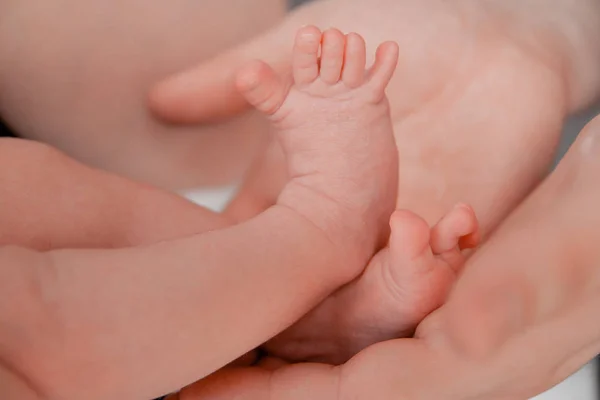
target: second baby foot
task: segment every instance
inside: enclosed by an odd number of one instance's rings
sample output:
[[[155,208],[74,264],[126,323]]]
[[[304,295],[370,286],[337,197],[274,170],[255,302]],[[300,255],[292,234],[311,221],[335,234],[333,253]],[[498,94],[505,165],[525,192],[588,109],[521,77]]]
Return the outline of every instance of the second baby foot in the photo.
[[[276,128],[276,134],[286,155],[290,180],[278,199],[278,203],[294,209],[322,228],[331,223],[339,226],[332,240],[343,247],[348,259],[367,261],[374,250],[383,244],[389,231],[384,228],[395,203],[397,183],[397,155],[385,89],[395,69],[398,57],[398,46],[394,43],[384,43],[378,48],[375,64],[366,70],[366,48],[364,40],[357,34],[346,35],[333,28],[322,33],[317,27],[308,26],[298,31],[293,50],[293,77],[278,76],[267,64],[259,61],[252,63],[240,71],[236,80],[238,88],[255,108],[266,115]],[[361,270],[357,264],[356,273]]]
[[[396,338],[412,336],[415,328],[426,316],[443,304],[465,260],[461,251],[478,245],[478,223],[472,208],[462,204],[456,206],[431,229],[422,218],[409,211],[396,211],[390,219],[391,233],[389,245],[375,256],[359,279],[340,290],[291,328],[265,345],[269,354],[292,361],[309,361],[341,364],[365,348],[375,343]]]

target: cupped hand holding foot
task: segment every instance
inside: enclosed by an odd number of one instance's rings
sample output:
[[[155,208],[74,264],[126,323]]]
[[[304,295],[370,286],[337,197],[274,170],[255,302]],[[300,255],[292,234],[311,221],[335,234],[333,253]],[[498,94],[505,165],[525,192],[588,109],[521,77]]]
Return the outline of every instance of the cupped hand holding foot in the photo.
[[[372,345],[341,366],[313,363],[288,364],[282,361],[266,360],[257,366],[228,368],[180,391],[169,400],[223,400],[233,398],[243,400],[299,400],[308,398],[318,400],[420,399],[424,400],[517,399],[531,398],[559,383],[600,352],[600,324],[596,318],[600,277],[597,266],[599,262],[600,215],[597,211],[600,193],[596,178],[600,172],[600,121],[598,117],[583,133],[554,173],[510,216],[468,262],[445,304],[419,324],[414,338],[392,340]]]
[[[151,107],[159,117],[177,123],[207,122],[237,114],[248,108],[250,103],[236,89],[234,72],[251,59],[262,58],[282,76],[292,75],[292,50],[288,43],[299,25],[310,24],[325,27],[335,26],[343,32],[359,32],[366,39],[366,62],[376,58],[375,46],[385,40],[395,40],[400,46],[399,64],[387,90],[392,121],[400,162],[396,209],[413,212],[432,228],[458,203],[468,203],[477,215],[479,234],[483,240],[496,226],[539,182],[548,170],[566,114],[587,105],[600,89],[599,51],[594,43],[599,33],[597,2],[591,0],[575,3],[564,1],[460,1],[322,0],[313,2],[295,11],[280,25],[221,56],[161,82],[150,94]],[[375,268],[385,256],[379,254],[360,278],[376,284],[355,282],[329,299],[298,325],[301,329],[283,335],[291,342],[278,343],[270,349],[293,360],[308,358],[335,362],[345,359],[365,344],[410,330],[403,319],[398,323],[388,309],[401,310],[404,284],[396,285],[393,278],[404,273],[395,271],[397,263]],[[243,220],[272,205],[289,177],[282,167],[285,157],[278,142],[273,140],[251,169],[238,197],[228,208],[229,216]],[[292,345],[307,336],[314,338],[314,331],[324,326],[331,328],[324,335],[326,344],[334,337],[345,339],[344,332],[359,331],[361,336],[340,351],[339,345],[317,353],[310,343],[299,348]],[[438,306],[444,295],[436,290],[429,306]],[[364,299],[361,308],[352,307]],[[419,288],[423,285],[411,283],[410,287]]]
[[[366,218],[371,207],[388,210],[394,206],[396,174],[390,174],[390,167],[396,168],[396,159],[388,154],[393,148],[391,121],[384,91],[396,64],[397,48],[394,43],[384,43],[378,49],[375,64],[365,71],[365,42],[359,34],[344,35],[337,28],[322,32],[312,25],[299,30],[296,37],[292,59],[294,81],[292,85],[262,62],[252,62],[238,73],[237,86],[251,104],[266,114],[273,123],[283,150],[293,147],[299,136],[313,144],[286,158],[290,167],[290,182],[279,197],[279,205],[289,197],[291,188],[318,190],[319,195],[331,200],[335,199],[364,217],[360,226],[346,226],[341,235],[365,241],[365,227],[380,227],[388,222],[389,214],[379,213],[384,219]],[[459,205],[451,211],[431,230],[426,221],[410,211],[397,210],[390,220],[392,238],[382,237],[378,244],[389,242],[371,261],[361,279],[338,292],[292,328],[263,346],[270,354],[290,360],[315,360],[342,363],[368,345],[382,340],[411,335],[418,322],[442,303],[463,263],[462,250],[477,245],[479,231],[475,214],[469,206]],[[343,190],[368,193],[366,198],[355,197],[359,204],[350,204]],[[321,170],[333,175],[336,170],[344,171],[336,185],[332,179],[324,180]],[[356,144],[354,131],[364,134],[363,150],[353,149]],[[380,149],[380,156],[374,160],[367,157],[377,152],[373,148]],[[370,205],[367,198],[375,198],[380,203]],[[346,247],[345,251],[354,256],[353,248]],[[385,294],[380,291],[387,285],[392,285]],[[381,196],[372,196],[371,192],[379,192]],[[298,199],[298,194],[294,193],[291,199]],[[344,154],[351,156],[352,160],[347,160]],[[376,304],[375,309],[364,308]]]
[[[420,217],[409,211],[397,210],[390,219],[391,235],[387,246],[372,258],[361,278],[340,289],[290,328],[262,346],[269,356],[291,361],[320,362],[338,365],[347,361],[362,350],[373,344],[388,340],[412,336],[417,326],[424,318],[443,304],[465,262],[464,250],[476,247],[478,243],[478,229],[477,220],[472,209],[465,205],[457,205],[432,228]]]
[[[151,95],[151,104],[157,115],[174,122],[193,123],[221,118],[243,111],[248,105],[235,90],[233,71],[250,59],[263,58],[283,75],[292,73],[286,41],[298,25],[307,23],[338,27],[347,32],[360,31],[367,40],[367,60],[374,55],[372,45],[389,38],[400,43],[400,64],[387,91],[401,163],[397,207],[415,212],[430,226],[442,220],[454,204],[465,201],[475,207],[482,231],[468,229],[466,238],[449,240],[460,250],[480,234],[485,237],[542,178],[548,168],[565,115],[588,104],[600,87],[597,46],[593,42],[599,33],[597,2],[519,2],[359,1],[328,1],[314,2],[292,14],[282,25],[219,58],[159,84]],[[467,267],[465,277],[446,306],[425,320],[417,332],[417,339],[385,343],[370,348],[340,368],[304,363],[271,371],[282,362],[265,362],[264,368],[226,371],[181,392],[181,398],[227,398],[234,395],[244,398],[351,398],[395,398],[400,394],[430,398],[446,398],[451,391],[456,399],[524,396],[549,387],[581,365],[594,349],[561,365],[569,345],[566,339],[554,352],[541,340],[545,327],[538,319],[515,323],[490,307],[489,316],[497,319],[498,332],[476,333],[458,329],[470,320],[456,305],[461,297],[481,306],[481,314],[486,313],[485,290],[479,291],[477,284],[485,280],[485,272],[479,272],[478,279],[466,279],[495,261],[505,250],[504,243],[514,244],[513,233],[525,230],[519,223],[509,222]],[[360,279],[330,298],[293,329],[266,345],[277,355],[308,360],[343,360],[367,343],[402,332],[403,324],[385,322],[383,311],[399,308],[398,295],[406,286],[394,286],[393,274],[378,280],[368,278],[393,268],[382,268],[377,255]],[[246,219],[273,203],[288,176],[280,173],[284,157],[274,141],[252,170],[230,212],[239,219]],[[307,337],[325,345],[318,351],[301,341],[312,327],[330,326],[348,309],[353,311],[344,316],[342,325],[368,334],[343,348],[329,347],[332,335]],[[544,347],[547,363],[528,370],[519,370],[520,379],[512,380],[513,372],[506,365],[522,358],[534,343]],[[542,292],[547,282],[534,285],[514,271],[532,263],[524,250],[506,262],[515,268],[506,273],[506,278],[526,281],[531,292]],[[515,343],[489,358],[494,345],[484,345],[485,365],[468,345],[487,341],[476,339],[496,336]],[[211,90],[225,95],[209,104],[201,98]],[[515,338],[515,330],[539,326],[527,335]],[[405,360],[409,368],[398,372],[398,360]],[[432,382],[439,382],[439,392],[427,391]],[[351,309],[361,298],[370,300],[360,308]],[[383,302],[374,293],[390,293]],[[530,300],[520,297],[515,303],[524,304]],[[457,336],[467,347],[455,345]],[[385,252],[392,251],[393,238]],[[374,378],[373,371],[384,371]]]

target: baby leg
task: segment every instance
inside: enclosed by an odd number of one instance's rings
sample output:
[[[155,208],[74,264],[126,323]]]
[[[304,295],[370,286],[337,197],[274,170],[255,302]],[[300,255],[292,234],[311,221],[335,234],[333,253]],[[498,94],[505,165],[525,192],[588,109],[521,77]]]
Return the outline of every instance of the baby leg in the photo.
[[[5,138],[0,140],[0,196],[2,200],[0,211],[0,245],[18,245],[39,250],[49,250],[59,248],[115,248],[148,244],[221,228],[230,225],[224,217],[189,202],[176,195],[83,165],[48,145],[26,140]]]
[[[288,162],[288,175],[291,179],[279,197],[277,202],[296,209],[319,225],[326,224],[339,213],[340,208],[355,213],[354,217],[342,222],[338,235],[332,238],[333,242],[345,241],[345,249],[354,264],[383,241],[385,230],[381,230],[394,207],[397,182],[397,159],[388,104],[384,91],[396,66],[399,48],[393,43],[385,43],[379,49],[375,63],[369,71],[365,67],[365,42],[358,34],[345,35],[334,28],[323,33],[315,27],[305,27],[298,32],[293,53],[293,79],[278,76],[266,63],[254,62],[238,74],[237,85],[248,101],[271,120]],[[320,201],[321,205],[317,214],[309,201]],[[382,232],[370,238],[365,232]],[[308,204],[312,210],[304,210]]]
[[[13,321],[10,337],[20,339],[10,343],[1,339],[16,370],[25,371],[29,381],[61,398],[83,398],[94,392],[94,398],[148,398],[169,391],[211,373],[286,328],[338,287],[359,275],[387,230],[377,222],[388,219],[393,209],[397,166],[396,153],[384,90],[397,60],[397,46],[384,44],[374,68],[368,72],[353,58],[344,56],[365,45],[358,37],[349,41],[338,30],[324,33],[321,64],[317,63],[315,44],[321,44],[321,32],[308,28],[300,32],[295,59],[301,60],[310,44],[311,68],[318,72],[311,83],[298,63],[296,83],[290,87],[263,64],[254,64],[242,71],[238,82],[250,101],[271,117],[286,153],[291,179],[274,206],[252,220],[230,227],[153,245],[114,250],[65,250],[40,253],[11,249],[0,254],[9,258],[24,253],[31,264],[25,268],[9,262],[10,272],[39,290],[28,291],[52,296],[25,295],[19,305],[41,311]],[[163,376],[164,365],[178,365],[172,375]],[[33,324],[49,329],[30,329]],[[12,281],[1,283],[13,288]]]

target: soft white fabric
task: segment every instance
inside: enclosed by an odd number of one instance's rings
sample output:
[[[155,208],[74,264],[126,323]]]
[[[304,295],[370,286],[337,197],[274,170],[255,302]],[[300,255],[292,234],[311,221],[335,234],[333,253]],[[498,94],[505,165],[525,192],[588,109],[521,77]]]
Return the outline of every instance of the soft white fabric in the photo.
[[[205,207],[216,212],[220,212],[223,211],[227,204],[233,197],[237,190],[237,185],[233,185],[213,188],[205,188],[188,190],[181,193],[184,197],[197,204]]]

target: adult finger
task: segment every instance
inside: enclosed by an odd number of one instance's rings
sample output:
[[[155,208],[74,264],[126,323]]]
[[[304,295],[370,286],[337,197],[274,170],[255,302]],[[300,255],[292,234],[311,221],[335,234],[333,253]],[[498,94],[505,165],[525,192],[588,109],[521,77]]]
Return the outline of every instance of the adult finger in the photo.
[[[292,34],[285,26],[280,26],[225,53],[173,76],[169,77],[156,85],[149,94],[149,107],[159,117],[169,122],[184,124],[192,124],[217,120],[235,115],[248,109],[249,105],[236,88],[235,83],[235,76],[240,67],[255,59],[260,59],[268,63],[278,72],[283,74],[290,70],[291,48],[289,44],[294,39]]]

